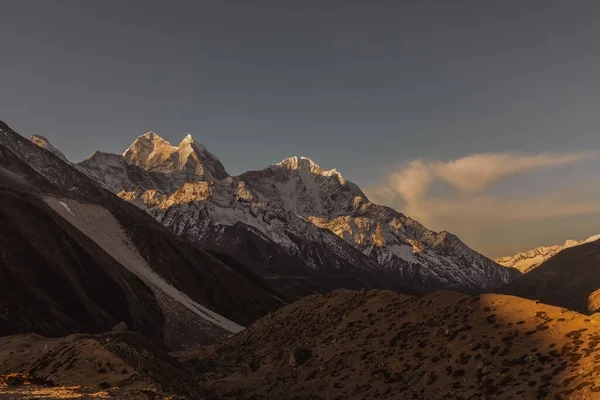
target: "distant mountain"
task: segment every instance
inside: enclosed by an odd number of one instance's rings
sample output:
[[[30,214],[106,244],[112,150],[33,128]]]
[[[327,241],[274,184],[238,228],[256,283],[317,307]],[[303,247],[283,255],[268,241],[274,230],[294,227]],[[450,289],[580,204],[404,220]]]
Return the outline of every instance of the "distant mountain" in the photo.
[[[340,275],[350,280],[347,287],[375,287],[406,288],[410,291],[427,292],[443,289],[477,292],[499,287],[521,274],[517,271],[505,268],[472,250],[455,236],[447,232],[436,233],[391,208],[372,204],[357,185],[344,179],[337,170],[324,170],[308,158],[291,157],[262,170],[248,172],[235,177],[228,176],[219,160],[188,135],[178,147],[172,145],[154,133],[150,132],[139,137],[122,156],[97,152],[76,167],[97,181],[105,188],[143,209],[177,234],[195,243],[229,250],[243,258],[249,258],[267,267],[260,271],[265,278],[277,282],[284,278],[286,288],[294,291],[296,297],[313,293],[313,289],[300,284],[290,275],[326,274],[335,281],[324,285],[323,289],[338,288]],[[247,248],[247,243],[254,243],[265,251],[258,252]]]
[[[541,246],[525,252],[520,252],[513,256],[508,256],[496,258],[495,260],[498,264],[517,269],[524,274],[529,272],[564,249],[595,241],[600,239],[600,235],[595,235],[583,240],[567,240],[563,245]]]
[[[29,140],[40,147],[41,147],[51,152],[60,158],[65,161],[68,161],[65,155],[58,149],[51,144],[45,137],[40,135],[35,134],[31,136],[27,139]]]
[[[597,240],[564,249],[531,271],[519,278],[498,289],[497,292],[537,300],[545,303],[559,306],[584,313],[594,313],[600,311],[600,270],[599,266],[600,254],[600,241]]]
[[[4,334],[32,332],[50,336],[57,336],[80,332],[103,333],[123,321],[130,329],[174,347],[211,342],[239,331],[257,318],[286,304],[285,296],[272,289],[242,263],[229,264],[179,238],[144,212],[105,190],[93,180],[56,155],[48,145],[41,147],[22,137],[0,121],[0,331]]]

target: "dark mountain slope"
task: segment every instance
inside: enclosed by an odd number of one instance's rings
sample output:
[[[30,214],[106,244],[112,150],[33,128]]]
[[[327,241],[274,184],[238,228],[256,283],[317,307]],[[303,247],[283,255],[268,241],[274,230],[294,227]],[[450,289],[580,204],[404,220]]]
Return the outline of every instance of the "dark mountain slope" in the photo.
[[[596,241],[563,250],[533,270],[498,290],[501,293],[510,294],[535,300],[563,307],[583,313],[592,313],[600,310],[600,241]]]
[[[236,265],[236,271],[206,252],[177,237],[141,210],[101,188],[93,181],[56,156],[21,137],[0,122],[0,181],[2,209],[0,215],[4,223],[1,230],[2,256],[0,263],[1,284],[15,289],[0,292],[0,303],[5,305],[6,326],[11,332],[27,330],[47,335],[57,335],[81,331],[98,332],[106,330],[119,321],[130,322],[132,328],[150,335],[160,336],[172,346],[191,340],[207,342],[237,329],[218,314],[243,325],[281,306],[284,302],[239,272],[244,265]],[[20,314],[17,309],[28,309]]]
[[[59,336],[74,332],[103,332],[123,321],[133,329],[155,338],[160,338],[163,315],[152,292],[135,276],[121,266],[91,240],[78,231],[50,209],[43,201],[24,193],[19,194],[0,189],[0,257],[1,261],[0,296],[0,331],[4,334],[27,332],[43,332],[48,335]]]
[[[408,294],[417,294],[416,290],[404,283],[396,274],[378,269],[364,269],[362,264],[356,266],[347,262],[326,246],[304,241],[301,237],[292,237],[301,252],[295,256],[254,228],[241,222],[229,227],[215,226],[212,234],[206,235],[205,240],[211,252],[221,260],[234,259],[243,265],[249,266],[271,286],[276,288],[288,298],[296,300],[308,295],[326,293],[339,288],[357,289],[368,288],[381,288],[393,290]],[[306,262],[306,258],[328,260],[332,265],[325,264],[321,269],[310,268]],[[342,246],[347,247],[344,251],[360,260],[363,255],[351,246],[342,242]]]

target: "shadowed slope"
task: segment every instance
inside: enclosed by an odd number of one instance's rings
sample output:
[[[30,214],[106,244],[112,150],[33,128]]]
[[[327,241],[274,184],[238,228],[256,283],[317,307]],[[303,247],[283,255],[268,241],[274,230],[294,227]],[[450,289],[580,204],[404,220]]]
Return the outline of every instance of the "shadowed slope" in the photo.
[[[590,313],[598,311],[600,307],[600,241],[596,241],[563,250],[527,274],[499,289],[499,292],[537,300],[550,304],[560,306],[583,313]]]
[[[523,252],[518,253],[512,256],[508,256],[496,258],[495,261],[500,264],[508,267],[512,267],[517,269],[524,274],[531,271],[564,249],[574,247],[600,239],[600,235],[595,235],[583,240],[566,240],[563,245],[542,246]]]
[[[0,305],[4,305],[0,319],[11,332],[34,332],[47,335],[61,335],[78,331],[99,332],[107,330],[120,321],[126,321],[131,328],[152,336],[158,336],[172,346],[207,342],[231,333],[226,326],[236,326],[225,319],[245,325],[286,303],[271,292],[247,279],[239,272],[245,267],[237,265],[234,270],[206,252],[179,238],[141,210],[103,189],[95,182],[50,152],[25,139],[0,122],[0,194],[3,207],[0,213],[3,223],[0,241],[0,285],[6,286],[6,290],[0,292]],[[226,318],[217,323],[210,313],[216,313]]]

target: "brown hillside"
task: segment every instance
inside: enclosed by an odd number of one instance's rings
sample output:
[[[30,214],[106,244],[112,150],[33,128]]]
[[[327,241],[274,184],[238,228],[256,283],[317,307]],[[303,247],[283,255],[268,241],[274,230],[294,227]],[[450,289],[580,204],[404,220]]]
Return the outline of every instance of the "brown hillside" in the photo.
[[[15,335],[0,338],[0,399],[80,399],[111,398],[124,400],[171,399],[180,399],[207,400],[215,398],[211,393],[200,386],[194,374],[146,338],[131,332],[119,332],[99,335],[74,335],[59,339],[42,337],[37,335]]]
[[[181,355],[195,362],[198,370],[205,371],[207,385],[226,398],[247,399],[486,399],[490,398],[513,399],[589,399],[600,398],[600,334],[599,319],[516,297],[501,295],[467,296],[449,292],[441,292],[420,298],[400,295],[387,291],[352,292],[337,291],[327,295],[311,296],[280,310],[270,317],[265,317],[230,339],[197,352]]]

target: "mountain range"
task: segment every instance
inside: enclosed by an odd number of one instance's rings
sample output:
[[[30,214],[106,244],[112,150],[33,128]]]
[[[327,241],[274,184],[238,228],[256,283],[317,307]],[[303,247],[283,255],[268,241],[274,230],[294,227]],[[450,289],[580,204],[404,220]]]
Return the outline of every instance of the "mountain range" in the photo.
[[[357,185],[347,180],[336,170],[324,170],[309,158],[291,157],[261,170],[230,176],[217,157],[188,135],[176,147],[152,132],[139,136],[122,155],[98,152],[74,166],[108,190],[144,210],[178,235],[201,246],[207,246],[217,252],[226,251],[247,263],[254,263],[265,279],[282,287],[294,298],[342,287],[381,287],[416,293],[424,293],[444,289],[475,293],[496,288],[521,275],[517,270],[504,267],[471,249],[450,232],[433,232],[414,220],[391,208],[372,203]],[[313,274],[320,274],[321,287],[315,287]]]
[[[502,265],[515,268],[524,274],[529,272],[564,249],[595,241],[600,239],[600,235],[595,235],[583,240],[566,240],[563,245],[541,246],[524,252],[520,252],[512,256],[507,256],[496,258],[495,262]]]
[[[534,269],[517,279],[498,289],[497,292],[537,300],[544,303],[558,306],[583,313],[592,314],[600,311],[600,270],[597,265],[600,253],[600,241],[596,240],[564,249]]]

